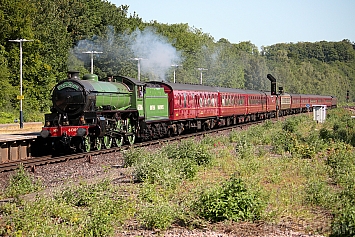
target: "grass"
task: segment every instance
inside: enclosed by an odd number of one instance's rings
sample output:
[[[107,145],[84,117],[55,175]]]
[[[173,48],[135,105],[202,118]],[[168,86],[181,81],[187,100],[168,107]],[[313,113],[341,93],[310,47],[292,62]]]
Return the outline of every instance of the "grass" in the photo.
[[[308,116],[302,116],[275,123],[267,122],[259,126],[254,126],[246,131],[233,132],[228,136],[213,137],[208,135],[200,141],[190,140],[166,145],[154,152],[147,152],[142,149],[129,150],[125,154],[125,166],[133,168],[137,183],[125,187],[113,185],[108,179],[89,186],[85,183],[62,190],[52,198],[40,198],[30,203],[21,199],[21,194],[37,191],[40,186],[29,174],[20,169],[4,194],[19,197],[16,202],[1,205],[0,212],[3,217],[0,221],[0,235],[13,235],[111,236],[128,221],[135,220],[145,229],[164,230],[176,224],[193,228],[204,226],[210,222],[233,221],[259,221],[280,226],[291,226],[296,230],[309,233],[337,236],[351,236],[355,231],[351,226],[355,224],[353,212],[355,201],[354,181],[355,173],[355,155],[351,144],[353,140],[349,131],[345,140],[341,136],[344,127],[351,131],[353,125],[345,118],[350,115],[339,109],[329,112],[325,124],[317,124]]]

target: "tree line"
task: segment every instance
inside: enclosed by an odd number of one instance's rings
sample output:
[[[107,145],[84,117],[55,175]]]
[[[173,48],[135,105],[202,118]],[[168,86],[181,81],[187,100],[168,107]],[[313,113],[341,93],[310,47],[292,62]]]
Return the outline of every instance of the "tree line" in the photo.
[[[132,59],[143,56],[150,59],[141,61],[143,68],[140,80],[164,80],[172,82],[175,74],[176,83],[198,83],[203,75],[203,84],[209,85],[260,90],[271,90],[266,76],[269,72],[278,79],[278,86],[282,86],[286,92],[293,93],[335,95],[344,103],[347,89],[350,91],[350,100],[355,96],[355,86],[353,82],[355,75],[355,56],[354,43],[346,39],[339,42],[322,41],[313,43],[308,42],[286,43],[265,46],[260,49],[250,42],[231,43],[225,38],[216,40],[208,33],[184,23],[176,24],[165,24],[154,21],[145,21],[139,17],[139,13],[128,14],[129,5],[117,6],[105,0],[0,0],[0,87],[2,91],[0,98],[0,114],[12,117],[18,116],[19,74],[20,61],[19,54],[19,44],[9,41],[13,39],[30,39],[34,41],[23,43],[23,77],[24,111],[25,121],[42,120],[42,114],[49,111],[51,102],[50,94],[53,87],[58,81],[65,79],[68,70],[79,70],[82,75],[90,72],[90,54],[83,54],[84,51],[100,51],[100,54],[95,54],[94,72],[102,79],[112,75],[121,75],[137,78],[137,61]]]

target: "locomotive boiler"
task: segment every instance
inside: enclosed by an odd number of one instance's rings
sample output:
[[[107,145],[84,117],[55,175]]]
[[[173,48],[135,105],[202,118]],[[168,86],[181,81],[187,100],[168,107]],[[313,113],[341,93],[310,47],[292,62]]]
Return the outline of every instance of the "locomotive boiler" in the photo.
[[[131,93],[125,84],[112,82],[110,83],[98,81],[97,75],[92,74],[84,75],[83,80],[80,80],[75,76],[67,80],[62,81],[55,86],[52,95],[53,108],[61,114],[66,114],[72,117],[75,115],[79,115],[85,112],[100,110],[123,110],[131,106]]]

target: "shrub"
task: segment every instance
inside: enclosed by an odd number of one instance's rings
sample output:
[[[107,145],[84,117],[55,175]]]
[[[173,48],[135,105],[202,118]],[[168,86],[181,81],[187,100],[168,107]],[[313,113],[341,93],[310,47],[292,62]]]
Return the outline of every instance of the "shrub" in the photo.
[[[178,159],[173,161],[173,165],[175,166],[179,173],[181,179],[188,179],[192,180],[196,175],[198,171],[198,166],[194,159],[185,158],[183,159]]]
[[[95,184],[80,184],[79,186],[73,187],[69,187],[65,189],[60,193],[54,196],[56,200],[63,201],[71,205],[79,207],[86,206],[91,206],[91,205],[104,197],[106,192],[110,191],[112,187],[109,180],[104,180],[100,182]]]
[[[22,195],[41,190],[42,186],[40,181],[36,180],[32,177],[30,175],[24,168],[21,164],[17,170],[16,170],[15,174],[10,177],[9,185],[6,189],[5,192],[6,196],[11,196],[11,197],[15,196]]]
[[[173,207],[167,202],[157,202],[155,203],[146,203],[146,204],[138,213],[138,218],[140,222],[145,227],[148,229],[157,229],[164,230],[171,226],[175,219],[175,211]]]
[[[302,122],[301,121],[300,117],[291,117],[293,118],[288,118],[288,119],[284,121],[283,128],[283,130],[288,132],[293,133],[297,131],[297,129],[298,125]]]
[[[145,154],[148,154],[144,152],[143,149],[139,148],[131,148],[123,152],[124,162],[124,167],[130,167],[140,163],[141,160],[145,159]]]
[[[239,158],[244,159],[250,158],[250,157],[254,155],[255,151],[255,147],[250,143],[244,140],[242,140],[238,142],[235,149],[236,149],[237,154]]]
[[[15,118],[16,118],[20,115],[16,115],[16,117],[14,112],[0,112],[0,124],[10,123],[14,123]]]
[[[334,200],[335,196],[331,189],[327,184],[326,182],[319,180],[312,180],[307,183],[305,189],[306,194],[305,197],[306,202],[316,205],[318,205],[327,208],[331,208],[334,203]]]
[[[289,152],[291,153],[293,151],[294,145],[296,142],[297,138],[294,134],[287,132],[284,132],[275,134],[272,140],[272,144],[273,148],[272,147],[273,152],[278,153],[276,154],[281,154],[285,152]]]
[[[88,217],[86,218],[85,225],[82,231],[83,236],[108,236],[113,235],[114,231],[115,222],[118,222],[119,220],[123,221],[123,218],[117,218],[120,217],[119,213],[121,213],[123,208],[123,202],[119,200],[114,200],[107,198],[102,198],[101,200],[92,205],[88,211]],[[124,216],[123,212],[121,215]]]
[[[352,151],[350,146],[344,143],[336,143],[332,149],[329,152],[326,163],[330,168],[330,176],[334,179],[336,183],[342,185],[346,185],[355,182],[355,156],[353,151]]]
[[[158,184],[162,185],[167,188],[175,187],[180,180],[181,179],[180,172],[173,164],[173,161],[165,156],[161,153],[154,153],[156,154],[151,154],[144,157],[139,164],[136,165],[134,173],[137,181],[142,182],[146,182],[152,184]]]
[[[335,217],[333,221],[331,226],[332,232],[330,236],[354,236],[355,234],[355,207],[352,205],[346,205],[346,206],[337,212],[336,211]]]
[[[196,203],[195,207],[199,215],[209,221],[216,222],[227,220],[240,221],[245,221],[249,220],[253,221],[261,218],[261,214],[264,208],[264,202],[259,192],[255,192],[248,190],[240,178],[233,177],[221,186],[204,192]]]
[[[164,151],[169,159],[191,159],[195,161],[197,165],[205,165],[210,163],[212,159],[212,156],[207,145],[199,142],[197,142],[191,139],[187,140],[183,140],[181,143],[175,145],[165,146]]]

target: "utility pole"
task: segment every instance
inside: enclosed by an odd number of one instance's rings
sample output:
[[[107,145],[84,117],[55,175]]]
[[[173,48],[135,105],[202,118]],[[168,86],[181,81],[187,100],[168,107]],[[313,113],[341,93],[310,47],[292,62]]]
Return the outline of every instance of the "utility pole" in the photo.
[[[17,40],[8,40],[11,42],[15,42],[20,44],[20,96],[16,97],[20,100],[20,127],[22,130],[23,126],[23,121],[24,123],[23,116],[23,104],[22,99],[23,101],[24,97],[22,93],[23,88],[22,87],[22,42],[29,42],[34,40],[19,39],[15,39]]]
[[[91,54],[91,74],[93,74],[94,63],[93,62],[93,54],[100,54],[104,52],[90,51],[86,51],[88,52],[83,52],[81,53],[87,54]]]
[[[200,71],[200,83],[202,86],[203,81],[202,78],[202,72],[207,70],[209,69],[202,68],[198,68],[196,69]]]

